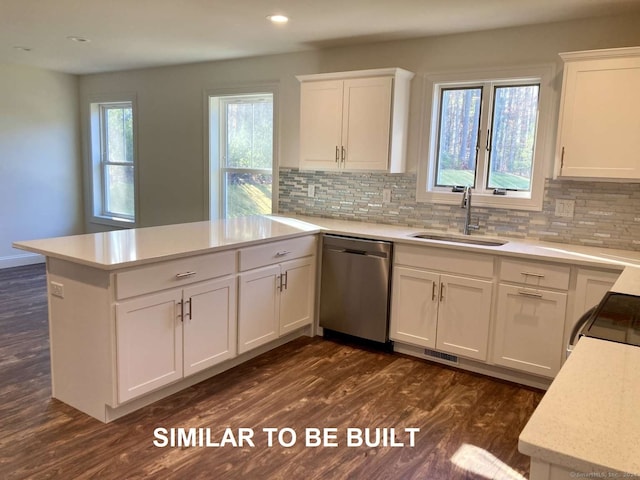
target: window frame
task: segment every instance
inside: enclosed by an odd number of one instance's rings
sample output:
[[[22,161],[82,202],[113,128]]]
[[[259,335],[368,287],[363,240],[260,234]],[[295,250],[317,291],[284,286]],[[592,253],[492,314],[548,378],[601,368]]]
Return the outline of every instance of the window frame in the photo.
[[[85,100],[88,138],[87,137],[85,154],[88,166],[85,180],[89,193],[86,207],[89,214],[89,223],[128,228],[137,226],[139,215],[138,206],[139,178],[138,155],[137,120],[137,108],[136,95],[132,93],[125,94],[103,95],[91,96]],[[133,143],[132,156],[132,162],[112,162],[107,159],[105,138],[106,134],[106,127],[103,114],[111,107],[124,106],[130,106],[132,110]],[[131,166],[133,170],[133,215],[129,216],[107,211],[106,207],[108,203],[106,185],[106,170],[109,165]]]
[[[207,218],[211,220],[225,218],[226,209],[225,200],[224,184],[224,172],[257,173],[270,173],[272,177],[271,213],[278,212],[278,203],[279,135],[279,83],[262,83],[241,86],[234,86],[205,89],[203,96],[205,133],[204,143],[205,161],[205,211],[208,212]],[[242,169],[228,168],[223,171],[223,161],[221,157],[221,144],[225,138],[221,124],[221,105],[226,97],[232,98],[251,95],[271,95],[273,111],[273,141],[272,168],[270,172],[265,169]],[[214,185],[218,187],[216,192],[212,194],[212,189]]]
[[[227,184],[226,179],[226,174],[233,173],[262,174],[271,175],[273,183],[274,156],[272,150],[272,168],[268,169],[231,167],[227,166],[227,121],[220,121],[220,138],[219,142],[220,154],[220,175],[219,182],[220,204],[220,218],[229,218],[227,215],[227,194],[226,190]],[[226,107],[232,103],[256,103],[249,100],[251,98],[265,98],[269,95],[273,107],[274,95],[269,92],[261,92],[263,93],[229,95],[221,96],[219,102],[219,118],[226,120],[227,116],[226,111]],[[273,212],[273,188],[274,186],[272,182],[272,214]],[[272,137],[274,134],[274,128],[272,124]]]
[[[542,211],[545,177],[549,175],[549,169],[553,155],[552,131],[554,106],[557,102],[557,93],[554,87],[555,65],[547,64],[521,67],[485,69],[481,70],[439,73],[425,76],[424,85],[425,96],[423,122],[418,169],[416,198],[418,202],[426,202],[446,204],[460,204],[460,194],[451,191],[451,187],[436,187],[437,151],[440,133],[439,129],[441,93],[444,89],[482,86],[483,90],[481,99],[479,149],[485,153],[477,155],[476,162],[474,197],[474,205],[499,208]],[[494,90],[495,86],[540,84],[538,102],[538,115],[531,178],[531,191],[507,191],[505,195],[493,195],[493,189],[487,189],[490,156],[484,146],[486,142],[493,112]]]

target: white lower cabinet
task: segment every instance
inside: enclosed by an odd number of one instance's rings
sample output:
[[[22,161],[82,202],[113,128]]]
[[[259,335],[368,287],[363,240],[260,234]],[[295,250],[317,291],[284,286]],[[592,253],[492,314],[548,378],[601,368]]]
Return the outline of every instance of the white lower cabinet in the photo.
[[[487,360],[489,331],[491,314],[492,282],[460,276],[444,274],[401,266],[396,266],[393,271],[392,304],[390,327],[390,339],[483,361]]]
[[[235,311],[236,299],[235,276],[230,276],[179,289],[174,289],[161,293],[142,296],[116,304],[116,355],[118,390],[118,401],[122,403],[228,359],[236,355]]]
[[[547,377],[554,377],[560,368],[563,350],[562,346],[567,298],[566,293],[513,285],[499,284],[493,351],[493,360],[496,364]]]
[[[276,339],[280,336],[312,323],[314,311],[315,279],[315,255],[247,271],[239,275],[238,331],[238,353],[243,353]]]
[[[279,289],[280,275],[280,266],[276,265],[258,269],[244,273],[239,276],[238,332],[238,353],[240,354],[278,338],[280,303]]]

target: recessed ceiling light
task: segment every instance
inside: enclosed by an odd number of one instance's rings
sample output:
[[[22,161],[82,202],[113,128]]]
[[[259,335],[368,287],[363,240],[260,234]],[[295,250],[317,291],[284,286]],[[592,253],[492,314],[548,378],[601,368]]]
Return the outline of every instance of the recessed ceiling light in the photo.
[[[287,23],[289,19],[287,16],[280,14],[273,14],[275,15],[270,15],[266,17],[269,20],[273,23],[278,24],[283,24]]]
[[[85,43],[90,42],[90,39],[80,36],[67,36],[66,38],[69,40],[80,43]]]

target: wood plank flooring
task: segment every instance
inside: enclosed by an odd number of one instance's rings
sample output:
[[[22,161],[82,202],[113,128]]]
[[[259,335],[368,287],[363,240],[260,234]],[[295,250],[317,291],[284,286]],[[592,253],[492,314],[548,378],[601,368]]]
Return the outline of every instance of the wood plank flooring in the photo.
[[[384,353],[316,338],[302,338],[114,422],[105,425],[51,398],[46,293],[43,265],[0,270],[0,479],[230,479],[474,479],[489,478],[520,479],[528,475],[529,459],[517,452],[517,437],[542,396],[542,392],[396,354]],[[220,441],[224,428],[252,428],[255,447],[214,447],[162,448],[154,446],[154,428],[211,428],[212,441]],[[346,447],[346,428],[396,428],[395,441],[409,443],[406,427],[421,428],[415,436],[415,447]],[[305,447],[304,428],[337,428],[337,447]],[[287,449],[277,443],[269,449],[263,428],[292,428],[299,434],[295,445]]]

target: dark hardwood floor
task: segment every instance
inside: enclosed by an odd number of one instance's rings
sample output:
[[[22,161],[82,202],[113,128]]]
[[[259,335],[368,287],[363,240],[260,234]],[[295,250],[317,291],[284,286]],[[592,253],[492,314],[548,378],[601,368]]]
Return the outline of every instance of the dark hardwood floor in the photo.
[[[43,265],[0,270],[0,479],[130,479],[147,478],[180,479],[472,479],[488,478],[519,479],[528,475],[529,459],[517,452],[517,437],[542,396],[542,392],[400,355],[374,351],[316,338],[302,338],[112,423],[105,425],[51,398],[45,277]],[[161,448],[154,445],[154,429],[209,427],[213,441],[220,441],[224,428],[251,428],[255,447],[215,447]],[[414,447],[346,447],[346,428],[396,428],[396,442],[409,443],[406,427],[419,428]],[[305,447],[304,428],[337,428],[337,447]],[[299,434],[294,447],[267,446],[267,436],[262,428],[292,428]]]

